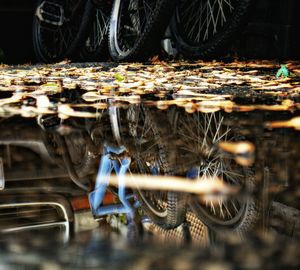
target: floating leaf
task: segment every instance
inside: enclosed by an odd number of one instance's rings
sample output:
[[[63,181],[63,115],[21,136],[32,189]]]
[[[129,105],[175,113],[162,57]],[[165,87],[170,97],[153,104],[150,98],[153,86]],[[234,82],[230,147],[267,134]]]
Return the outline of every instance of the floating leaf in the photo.
[[[125,79],[125,77],[118,73],[117,72],[114,76],[117,81],[120,82],[124,81]]]
[[[62,87],[60,83],[56,82],[48,82],[45,84],[41,85],[39,90],[37,90],[37,93],[52,94],[58,93],[62,92]]]
[[[237,188],[231,185],[227,185],[223,180],[217,177],[202,177],[194,181],[187,180],[187,179],[182,177],[168,176],[158,176],[140,175],[136,175],[132,174],[132,175],[124,177],[125,186],[136,189],[137,188],[151,190],[163,190],[185,192],[192,193],[200,195],[215,195],[213,194],[223,195],[234,194],[238,192]],[[110,177],[110,185],[117,186],[119,179],[114,175]]]
[[[293,128],[297,130],[300,130],[300,117],[295,117],[291,119],[286,121],[277,121],[265,123],[268,128]]]
[[[36,98],[36,102],[37,100],[36,104],[38,108],[49,108],[53,107],[53,105],[50,101],[48,97],[45,95],[41,95],[43,96],[37,96]]]
[[[76,111],[70,106],[72,105],[66,104],[62,104],[58,105],[58,110],[59,116],[63,119],[70,117],[90,118],[96,118],[98,114],[96,113],[86,112],[80,111]]]
[[[282,77],[285,78],[289,76],[289,71],[286,65],[282,65],[280,69],[278,70],[276,74],[276,78]]]
[[[154,59],[153,65],[144,65],[140,63],[120,64],[116,66],[103,65],[91,66],[87,64],[71,64],[65,61],[59,65],[52,65],[5,67],[0,70],[0,90],[3,97],[0,101],[1,106],[12,106],[28,97],[33,97],[55,95],[52,100],[62,101],[57,94],[70,89],[70,98],[81,98],[82,104],[100,101],[105,102],[109,99],[123,102],[138,103],[144,100],[142,96],[152,94],[156,101],[152,102],[154,106],[164,109],[173,104],[182,107],[191,112],[195,109],[202,112],[209,112],[217,110],[224,110],[228,112],[236,111],[269,110],[288,110],[300,108],[298,101],[300,97],[300,83],[299,79],[300,71],[300,62],[289,62],[286,66],[289,71],[289,77],[283,79],[284,71],[281,75],[279,80],[273,80],[273,71],[277,63],[270,61],[254,61],[225,63],[216,61],[209,62],[197,61],[192,63],[184,61],[172,62],[162,62]],[[269,105],[255,104],[256,97],[262,94],[266,94],[275,100],[276,104]],[[239,105],[234,103],[235,97],[240,97],[246,95],[248,100],[254,100],[251,105]],[[37,109],[50,108],[45,99],[36,104]],[[8,93],[18,93],[22,95],[17,97],[6,99],[12,95]],[[157,103],[157,100],[163,101],[166,99],[173,102],[167,103]],[[15,108],[9,112],[13,114],[20,113]],[[280,103],[288,98],[292,102]],[[290,72],[293,72],[297,77],[292,77]],[[68,98],[64,96],[64,102],[68,102]],[[85,91],[77,91],[78,88]],[[87,91],[93,93],[88,95]]]
[[[234,157],[235,161],[239,164],[243,166],[252,166],[254,163],[254,159],[255,147],[252,143],[244,141],[240,142],[231,142],[225,141],[227,142],[220,142],[218,145],[219,148],[226,152],[231,153]]]

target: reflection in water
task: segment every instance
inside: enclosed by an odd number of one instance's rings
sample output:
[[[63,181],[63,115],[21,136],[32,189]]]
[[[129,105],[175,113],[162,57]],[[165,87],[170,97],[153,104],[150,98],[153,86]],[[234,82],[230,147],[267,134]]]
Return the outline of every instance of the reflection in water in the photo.
[[[213,179],[217,177],[229,185],[238,186],[242,190],[250,192],[254,185],[253,173],[252,168],[240,166],[234,159],[234,154],[233,156],[219,149],[220,142],[240,142],[245,139],[240,135],[237,127],[228,125],[221,112],[205,114],[199,113],[195,113],[191,115],[182,113],[175,112],[176,115],[172,116],[174,122],[173,126],[179,138],[177,155],[178,163],[182,167],[181,170],[191,178],[201,182],[201,177],[205,177],[209,176]],[[190,206],[193,212],[205,223],[212,229],[225,229],[230,228],[237,231],[249,230],[252,223],[256,223],[256,218],[260,214],[252,209],[256,209],[256,204],[251,198],[245,197],[216,198],[210,199],[206,197],[193,196],[190,201]]]
[[[263,264],[263,251],[273,256],[278,250],[274,244],[288,247],[290,253],[283,256],[290,266],[295,266],[295,249],[299,246],[294,240],[299,238],[299,214],[298,159],[298,132],[290,130],[264,130],[264,123],[271,118],[287,119],[289,115],[248,113],[230,114],[222,112],[205,113],[195,112],[190,114],[176,107],[161,111],[142,105],[132,105],[128,107],[112,107],[97,113],[98,118],[70,119],[61,120],[53,115],[25,120],[17,117],[1,120],[0,149],[0,179],[3,189],[0,194],[0,209],[1,253],[13,254],[4,258],[10,263],[14,255],[24,248],[34,252],[46,245],[38,255],[48,260],[59,255],[47,245],[50,240],[66,248],[55,263],[63,266],[64,262],[61,256],[66,256],[65,263],[69,265],[75,255],[74,265],[95,266],[106,265],[116,258],[113,268],[119,267],[124,258],[132,263],[133,256],[139,256],[135,263],[143,268],[155,269],[167,264],[171,267],[180,256],[185,256],[179,269],[193,268],[193,263],[203,257],[197,253],[198,248],[202,248],[209,265],[211,259],[221,262],[225,260],[240,261],[251,268],[260,268]],[[154,260],[153,246],[174,261],[168,262]],[[176,247],[189,246],[188,253],[180,254]],[[239,248],[245,253],[245,258],[239,258]],[[216,252],[206,254],[211,245]],[[15,235],[18,231],[19,241],[11,240]],[[148,257],[141,257],[141,251],[147,251]],[[17,263],[23,262],[22,255]],[[164,187],[164,179],[169,188]],[[51,234],[53,238],[43,237]],[[177,254],[174,259],[171,254]]]

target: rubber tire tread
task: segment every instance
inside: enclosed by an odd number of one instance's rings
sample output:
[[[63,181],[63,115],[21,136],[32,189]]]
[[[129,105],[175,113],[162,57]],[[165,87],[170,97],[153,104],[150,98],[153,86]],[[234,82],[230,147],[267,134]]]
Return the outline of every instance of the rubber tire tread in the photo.
[[[208,220],[207,216],[200,211],[199,210],[199,204],[194,199],[190,200],[189,206],[199,219],[211,229],[216,232],[220,232],[229,231],[241,235],[245,235],[245,233],[253,231],[258,224],[262,217],[263,208],[262,207],[262,203],[260,199],[255,196],[259,196],[257,194],[253,195],[249,195],[247,199],[245,212],[238,222],[231,226],[228,226],[214,223],[213,221]],[[250,185],[254,185],[254,177],[250,176],[246,181],[251,181]],[[255,187],[251,187],[250,190],[254,191]]]
[[[153,15],[147,23],[144,29],[143,33],[139,38],[129,54],[125,56],[120,56],[117,51],[114,45],[115,40],[114,37],[115,35],[113,31],[113,22],[111,19],[109,30],[109,38],[108,42],[110,55],[116,61],[128,61],[145,60],[159,47],[159,43],[167,27],[170,22],[172,15],[176,5],[177,0],[159,0]]]
[[[179,226],[184,222],[186,217],[187,199],[187,194],[179,192],[168,191],[167,196],[167,213],[166,217],[160,217],[155,214],[145,203],[142,203],[142,208],[144,211],[151,219],[154,223],[163,229],[173,229]],[[164,156],[162,159],[169,164],[164,164],[169,168],[165,169],[168,176],[173,174],[174,161],[173,154],[170,150],[172,146],[173,141],[170,135],[170,127],[168,124],[167,119],[164,115],[164,112],[157,113],[147,108],[143,108],[149,116],[152,123],[159,134],[159,138],[158,138],[160,146],[164,148]],[[142,201],[141,197],[138,190],[135,191],[139,199]]]
[[[245,168],[247,176],[247,183],[246,192],[249,193],[249,197],[247,197],[247,203],[245,211],[240,219],[234,224],[230,226],[223,225],[214,223],[211,219],[210,221],[207,216],[198,208],[202,208],[197,201],[197,197],[189,199],[189,206],[194,214],[206,225],[211,229],[217,232],[221,232],[228,231],[243,235],[245,233],[253,230],[257,225],[262,218],[263,208],[262,202],[261,195],[259,191],[261,187],[261,183],[255,179],[254,168],[250,167]],[[173,108],[168,111],[168,116],[169,122],[175,135],[176,137],[176,130],[177,122],[180,116],[183,112],[175,108]],[[176,174],[180,174],[185,173],[180,166],[176,166]],[[179,152],[180,144],[180,140],[179,138],[176,145]],[[238,141],[246,139],[244,137],[238,135],[239,137]],[[237,130],[233,131],[237,134],[240,134],[237,126]],[[233,117],[232,122],[234,123],[236,122]]]

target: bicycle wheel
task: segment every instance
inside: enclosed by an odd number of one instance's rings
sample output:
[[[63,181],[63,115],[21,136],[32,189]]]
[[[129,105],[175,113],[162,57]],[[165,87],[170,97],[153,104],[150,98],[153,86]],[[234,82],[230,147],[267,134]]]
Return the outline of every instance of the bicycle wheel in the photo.
[[[129,147],[130,151],[133,155],[133,165],[138,172],[147,175],[173,175],[174,164],[171,160],[170,146],[167,144],[171,139],[168,133],[167,122],[163,122],[164,128],[159,124],[163,120],[161,115],[156,115],[154,112],[142,107],[132,107],[128,109],[129,132],[134,139],[134,147]],[[186,208],[186,195],[181,193],[168,191],[149,191],[138,189],[136,191],[142,205],[144,211],[152,220],[157,225],[165,229],[169,229],[177,227],[185,220]]]
[[[100,61],[104,59],[109,55],[108,50],[108,43],[107,45],[109,23],[112,6],[110,1],[98,0],[93,6],[93,11],[91,15],[92,18],[88,32],[88,36],[80,52],[80,59],[84,61]]]
[[[114,3],[111,18],[109,32],[109,50],[112,58],[117,61],[121,61],[144,60],[159,47],[159,42],[171,18],[176,1],[172,0],[152,0],[148,1],[144,0],[115,0]]]
[[[238,135],[238,130],[235,128],[226,124],[224,116],[220,113],[215,113],[207,114],[197,113],[187,115],[182,113],[171,116],[174,128],[178,137],[177,162],[181,166],[177,166],[180,174],[184,173],[194,181],[201,181],[201,177],[209,177],[212,181],[216,178],[220,179],[228,185],[239,188],[243,191],[250,194],[249,196],[230,196],[227,198],[217,198],[211,199],[194,196],[189,203],[192,210],[198,217],[204,223],[210,228],[214,230],[229,230],[237,232],[245,232],[252,229],[257,223],[261,214],[261,205],[259,200],[251,196],[255,186],[254,171],[249,167],[244,167],[236,163],[233,156],[227,155],[218,148],[218,143],[222,141],[240,141],[244,139]]]
[[[37,60],[39,61],[48,63],[62,60],[67,57],[72,58],[82,44],[86,40],[87,34],[87,30],[91,16],[92,8],[90,1],[78,0],[38,0],[36,11],[33,21],[33,45]]]
[[[232,41],[233,36],[238,33],[241,26],[243,26],[246,21],[248,12],[253,1],[254,0],[193,0],[189,1],[185,0],[179,0],[174,13],[171,24],[171,30],[177,45],[180,52],[187,57],[210,57],[223,51],[228,43]]]

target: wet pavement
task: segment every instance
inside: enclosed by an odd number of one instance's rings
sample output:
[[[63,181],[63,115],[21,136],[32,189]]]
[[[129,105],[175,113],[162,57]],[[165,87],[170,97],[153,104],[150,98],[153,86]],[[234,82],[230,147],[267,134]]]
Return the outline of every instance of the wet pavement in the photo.
[[[265,61],[224,63],[218,62],[178,62],[170,63],[154,61],[146,64],[116,64],[106,63],[72,64],[64,62],[54,65],[32,66],[0,66],[0,269],[92,269],[97,268],[124,269],[269,269],[280,268],[299,269],[300,194],[299,181],[300,164],[299,115],[300,65],[296,62],[287,63],[291,75],[286,78],[275,78],[279,64]]]

